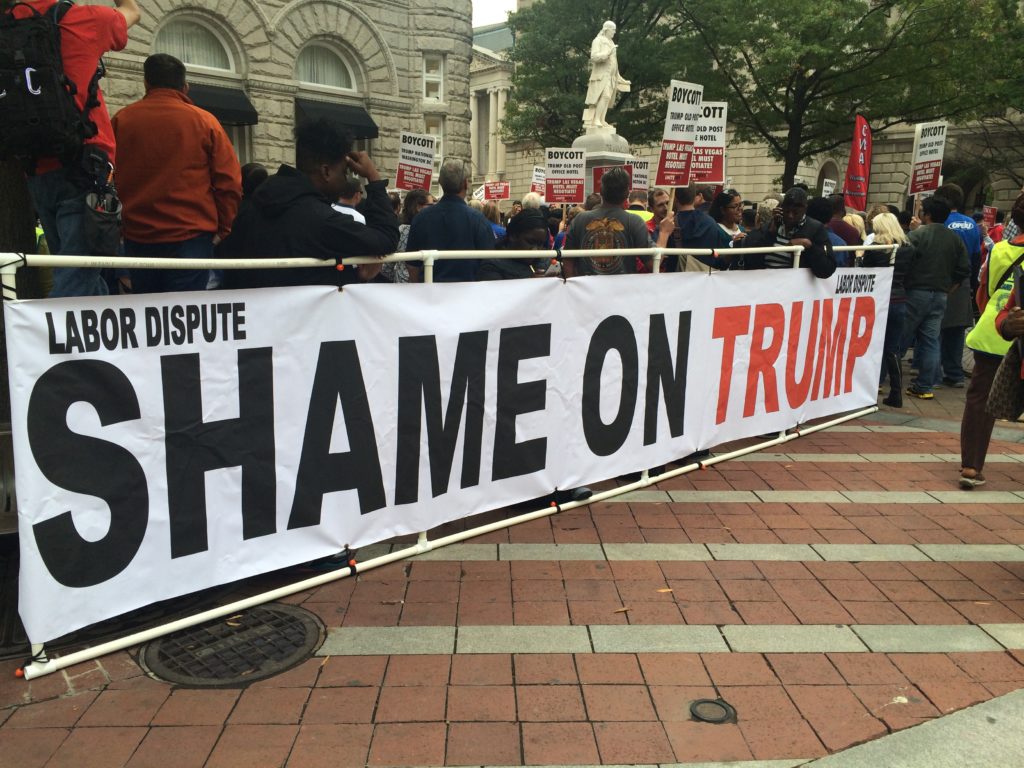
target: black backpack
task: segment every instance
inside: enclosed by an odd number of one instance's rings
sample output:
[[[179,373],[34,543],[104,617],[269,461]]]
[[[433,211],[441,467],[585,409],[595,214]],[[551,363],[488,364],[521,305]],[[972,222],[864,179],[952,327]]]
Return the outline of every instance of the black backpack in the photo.
[[[41,157],[57,157],[66,164],[77,163],[85,140],[97,135],[96,125],[87,118],[92,108],[98,105],[99,80],[103,73],[102,61],[89,84],[85,109],[80,112],[75,101],[76,85],[65,75],[61,54],[60,20],[73,4],[70,0],[60,0],[43,15],[26,3],[14,3],[0,17],[0,160],[23,159],[32,162]],[[13,10],[19,6],[28,7],[31,12],[26,18],[16,18]]]

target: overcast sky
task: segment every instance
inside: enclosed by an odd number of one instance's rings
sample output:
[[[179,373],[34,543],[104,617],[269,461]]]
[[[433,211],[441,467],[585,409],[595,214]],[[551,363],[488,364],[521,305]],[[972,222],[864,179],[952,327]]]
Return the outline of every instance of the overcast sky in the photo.
[[[488,25],[505,21],[509,12],[515,10],[516,0],[473,0],[473,27]]]

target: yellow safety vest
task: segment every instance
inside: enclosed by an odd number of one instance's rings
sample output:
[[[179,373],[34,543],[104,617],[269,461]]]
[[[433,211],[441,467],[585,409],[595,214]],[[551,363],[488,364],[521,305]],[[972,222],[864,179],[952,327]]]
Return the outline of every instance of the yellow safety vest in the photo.
[[[1024,251],[1024,244],[1014,245],[1006,241],[1001,241],[995,245],[988,257],[988,290],[990,297],[985,309],[975,326],[966,337],[966,344],[972,349],[1000,356],[1006,353],[1011,343],[1001,337],[996,328],[995,321],[998,314],[1004,307],[1008,300],[1013,287],[1013,274],[1008,275],[1003,284],[998,286],[994,284]]]
[[[654,216],[653,212],[645,210],[635,209],[626,209],[628,213],[630,213],[639,216],[645,223],[651,220]]]

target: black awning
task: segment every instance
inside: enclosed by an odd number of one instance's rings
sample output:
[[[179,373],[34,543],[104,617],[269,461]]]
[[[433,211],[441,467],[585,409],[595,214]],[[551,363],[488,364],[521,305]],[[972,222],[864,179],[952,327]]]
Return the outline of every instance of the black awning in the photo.
[[[230,88],[189,83],[188,95],[195,105],[213,114],[224,125],[254,125],[258,123],[258,113],[244,92],[239,88]]]
[[[307,120],[325,119],[347,130],[354,139],[370,139],[377,138],[379,134],[378,126],[369,114],[363,107],[354,105],[317,101],[306,99],[296,98],[295,102],[297,117]]]

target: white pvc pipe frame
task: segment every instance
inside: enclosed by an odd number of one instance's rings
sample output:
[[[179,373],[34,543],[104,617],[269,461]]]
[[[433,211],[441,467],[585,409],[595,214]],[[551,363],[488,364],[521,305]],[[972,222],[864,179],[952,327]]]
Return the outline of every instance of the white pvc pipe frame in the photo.
[[[585,500],[553,506],[430,541],[422,531],[415,545],[353,566],[343,568],[111,641],[49,660],[43,644],[31,645],[32,661],[15,674],[29,680],[181,630],[403,559],[497,530],[591,504],[735,458],[789,442],[798,438],[878,411],[877,405],[810,427],[780,433],[777,438],[668,471],[651,478],[645,469],[638,481],[594,495]],[[333,267],[335,262],[315,259],[248,259],[216,260],[62,256],[4,253],[0,271],[4,299],[17,299],[15,279],[17,269],[23,266],[37,267],[62,266],[171,269]],[[407,261],[424,261],[425,282],[432,282],[433,263],[441,254],[437,251],[423,251],[384,257],[355,257],[342,261],[346,265]],[[501,258],[535,258],[560,255],[558,251],[444,251],[444,259]],[[653,274],[659,274],[658,268],[664,255],[716,255],[716,250],[649,248],[645,249],[617,249],[611,252],[617,255],[654,256]],[[794,267],[798,267],[802,246],[730,249],[730,253],[794,252]],[[838,246],[833,250],[896,250],[896,245]],[[561,251],[561,257],[594,256],[596,251]]]

